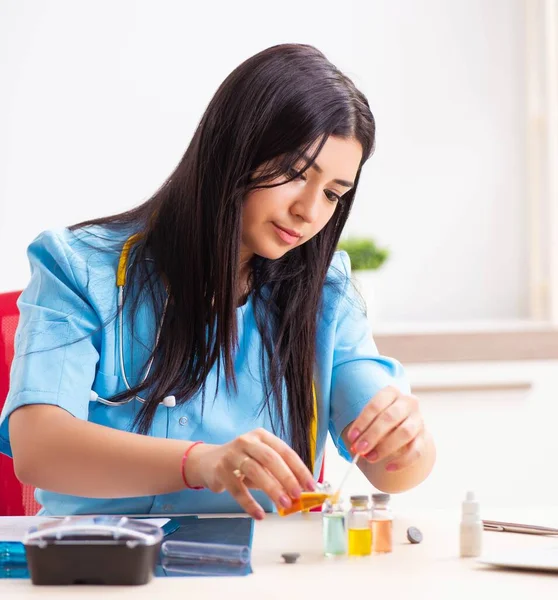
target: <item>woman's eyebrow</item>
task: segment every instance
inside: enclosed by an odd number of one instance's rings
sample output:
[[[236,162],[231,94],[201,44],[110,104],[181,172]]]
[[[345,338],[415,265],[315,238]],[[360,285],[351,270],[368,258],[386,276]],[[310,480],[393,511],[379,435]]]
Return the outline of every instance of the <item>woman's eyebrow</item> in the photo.
[[[332,180],[336,183],[345,187],[351,188],[354,187],[354,182],[348,181],[349,180],[337,179]],[[319,173],[323,173],[323,169],[315,162],[310,166],[313,168]],[[302,157],[309,162],[310,158],[306,156]]]

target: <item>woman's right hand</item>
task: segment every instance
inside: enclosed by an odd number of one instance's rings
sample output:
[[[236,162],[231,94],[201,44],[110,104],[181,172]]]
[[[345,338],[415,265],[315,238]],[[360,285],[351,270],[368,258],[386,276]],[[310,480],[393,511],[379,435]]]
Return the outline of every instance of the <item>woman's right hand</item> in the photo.
[[[246,512],[259,521],[264,518],[265,512],[250,493],[249,488],[261,490],[267,494],[277,507],[290,508],[292,504],[291,498],[298,498],[303,490],[311,491],[315,489],[315,483],[312,475],[299,456],[285,442],[266,430],[260,428],[240,436],[225,445],[201,444],[193,448],[185,464],[185,474],[187,481],[194,485],[201,485],[217,493],[227,490]]]

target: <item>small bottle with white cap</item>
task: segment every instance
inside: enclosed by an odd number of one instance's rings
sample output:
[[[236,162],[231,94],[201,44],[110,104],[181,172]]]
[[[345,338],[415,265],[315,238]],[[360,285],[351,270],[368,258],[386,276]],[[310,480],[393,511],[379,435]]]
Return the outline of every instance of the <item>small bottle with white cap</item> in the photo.
[[[460,557],[476,557],[480,556],[482,549],[482,542],[483,524],[480,515],[479,503],[475,499],[474,492],[468,491],[465,500],[462,504],[462,516],[460,528]]]

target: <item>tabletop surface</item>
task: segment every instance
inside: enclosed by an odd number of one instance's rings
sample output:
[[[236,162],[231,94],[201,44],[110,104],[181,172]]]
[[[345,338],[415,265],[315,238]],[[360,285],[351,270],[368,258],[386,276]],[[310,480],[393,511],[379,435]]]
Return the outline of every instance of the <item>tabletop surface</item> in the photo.
[[[506,598],[528,598],[534,594],[554,598],[558,589],[558,574],[497,569],[481,565],[474,559],[458,558],[460,511],[432,510],[397,516],[394,522],[394,548],[391,554],[355,558],[351,557],[331,558],[322,556],[321,514],[317,513],[294,515],[284,518],[271,514],[255,525],[252,556],[253,574],[245,577],[219,578],[196,577],[180,578],[154,578],[148,585],[125,587],[70,586],[66,587],[34,586],[27,580],[0,580],[0,598],[87,598],[102,593],[103,599],[122,598],[160,598],[166,600],[173,598],[217,598],[225,594],[235,598],[286,599],[332,595],[343,597],[412,598],[443,598],[476,600],[474,594],[479,598],[490,598],[494,592]],[[558,547],[558,539],[554,537],[494,532],[483,532],[483,552],[489,553],[501,549]],[[529,510],[530,524],[535,514],[538,524],[556,525],[558,509]],[[419,528],[423,534],[422,544],[412,544],[407,541],[406,530],[411,525]],[[280,554],[290,551],[299,552],[301,556],[296,564],[284,564]],[[485,517],[502,520],[500,514]]]

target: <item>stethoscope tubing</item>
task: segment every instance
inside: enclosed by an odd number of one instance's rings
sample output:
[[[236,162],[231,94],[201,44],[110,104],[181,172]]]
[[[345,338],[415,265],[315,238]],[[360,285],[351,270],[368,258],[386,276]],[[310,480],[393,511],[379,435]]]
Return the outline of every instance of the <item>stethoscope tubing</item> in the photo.
[[[117,296],[117,316],[116,314],[117,326],[118,348],[120,373],[127,390],[131,392],[131,386],[128,380],[126,372],[124,358],[123,309],[124,285],[119,285]],[[122,406],[130,402],[134,399],[145,404],[147,400],[137,394],[127,399],[120,401],[113,401],[101,397],[93,391],[91,393],[91,401],[97,401],[108,406]],[[169,298],[167,293],[160,322],[157,330],[154,348],[157,348],[166,314]],[[174,396],[170,395],[165,397],[160,403],[169,408],[176,406],[176,400]],[[140,383],[143,384],[146,380],[150,373],[154,359],[154,354],[150,359]]]

